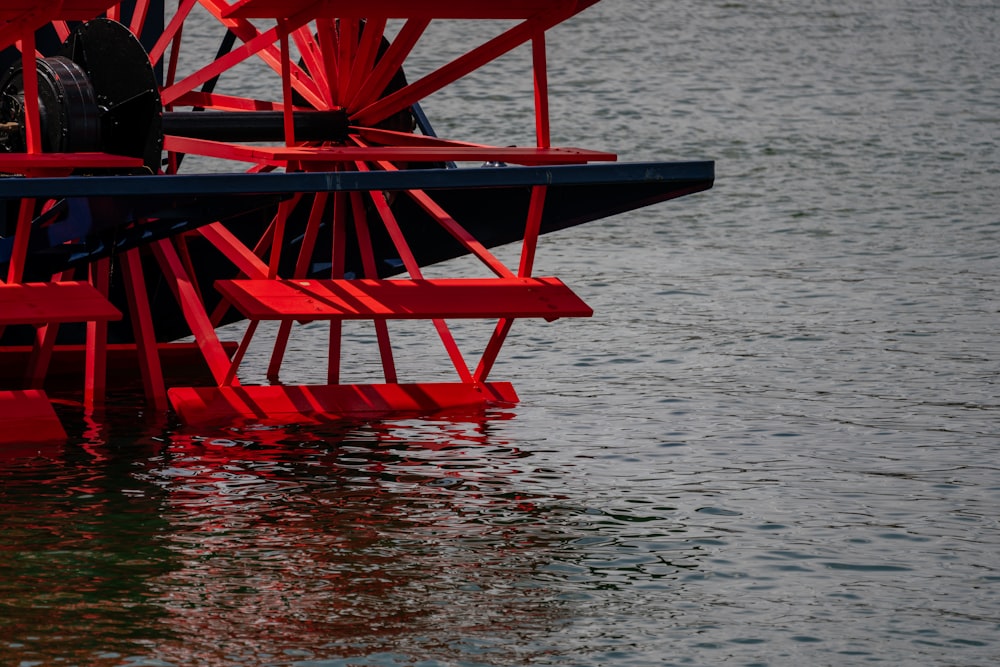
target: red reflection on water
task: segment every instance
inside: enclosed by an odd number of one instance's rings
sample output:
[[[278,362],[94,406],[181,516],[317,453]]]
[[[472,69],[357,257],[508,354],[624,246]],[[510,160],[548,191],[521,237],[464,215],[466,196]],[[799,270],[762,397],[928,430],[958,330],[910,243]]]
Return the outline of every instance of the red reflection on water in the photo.
[[[469,638],[518,634],[545,635],[558,624],[560,609],[532,576],[558,537],[543,529],[535,502],[517,490],[525,456],[492,434],[490,422],[418,422],[370,424],[309,429],[248,427],[206,434],[164,433],[127,443],[91,441],[33,457],[0,457],[3,515],[16,517],[24,539],[0,538],[0,559],[11,576],[1,585],[4,603],[18,613],[0,622],[0,634],[23,646],[0,643],[0,659],[6,651],[21,660],[58,657],[90,665],[101,652],[154,658],[176,664],[232,664],[235,660],[285,662],[297,659],[389,653],[451,659],[470,651]]]

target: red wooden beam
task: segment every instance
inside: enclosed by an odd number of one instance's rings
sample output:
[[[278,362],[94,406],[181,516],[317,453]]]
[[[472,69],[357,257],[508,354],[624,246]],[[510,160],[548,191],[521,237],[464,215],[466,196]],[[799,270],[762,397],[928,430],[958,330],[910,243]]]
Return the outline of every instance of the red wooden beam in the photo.
[[[557,278],[505,278],[390,280],[361,279],[345,280],[223,280],[215,282],[218,291],[249,319],[259,320],[403,319],[533,317],[552,319],[563,317],[590,317],[594,311]]]
[[[361,3],[356,0],[240,0],[223,14],[228,18],[280,18],[303,11],[307,11],[317,17],[344,18],[367,18],[371,17],[402,18],[424,17],[435,19],[523,19],[546,11],[557,10],[569,11],[578,4],[577,0],[370,0]]]
[[[255,146],[168,135],[164,138],[164,148],[169,151],[254,163],[261,163],[283,166],[288,162],[318,163],[329,165],[339,163],[388,161],[393,162],[429,162],[462,161],[476,162],[499,161],[515,164],[538,166],[544,165],[577,164],[600,161],[615,161],[618,157],[612,153],[567,147],[549,148],[527,147],[499,147],[467,145],[391,146],[360,147],[356,146]]]
[[[135,168],[144,166],[143,160],[139,158],[95,152],[81,152],[77,153],[10,153],[0,154],[0,173],[13,174],[23,174],[52,176],[67,175],[78,169]]]
[[[85,21],[100,15],[113,5],[117,4],[120,0],[50,0],[44,3],[37,0],[4,0],[0,6],[0,49],[22,38],[26,31],[33,32],[54,20],[73,21]]]
[[[236,419],[268,423],[312,423],[343,419],[375,419],[439,413],[459,413],[480,412],[490,406],[516,404],[519,398],[509,383],[478,384],[461,382],[446,383],[294,386],[178,387],[168,390],[170,401],[181,420],[188,424],[232,423]]]
[[[230,366],[230,360],[205,310],[204,304],[197,292],[194,282],[188,273],[170,239],[165,239],[150,245],[153,251],[191,331],[216,382],[222,384],[228,373]]]
[[[0,423],[4,424],[0,436],[0,443],[34,443],[65,440],[66,434],[54,410],[45,393],[39,390],[23,390],[19,391],[0,391]]]
[[[0,284],[0,325],[23,324],[36,324],[118,320],[123,315],[98,290],[88,283],[80,281]]]

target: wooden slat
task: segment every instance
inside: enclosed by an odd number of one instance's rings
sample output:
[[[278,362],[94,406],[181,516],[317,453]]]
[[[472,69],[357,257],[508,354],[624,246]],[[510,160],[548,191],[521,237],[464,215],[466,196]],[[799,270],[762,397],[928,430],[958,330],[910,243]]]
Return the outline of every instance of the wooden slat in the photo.
[[[57,175],[71,173],[74,169],[139,168],[144,166],[143,160],[139,158],[96,152],[80,152],[78,153],[40,153],[28,154],[14,153],[0,154],[0,172],[5,173],[23,174],[27,172]]]
[[[557,278],[511,278],[408,280],[217,280],[216,287],[244,316],[256,320],[422,319],[533,317],[552,319],[563,317],[590,317],[593,310]]]
[[[90,20],[120,0],[64,0],[60,3],[53,3],[42,0],[0,0],[0,50],[12,45],[17,41],[25,38],[26,33],[30,34],[53,20],[81,21]]]
[[[599,161],[614,161],[618,158],[614,153],[567,147],[540,148],[534,147],[508,147],[439,145],[429,146],[316,147],[252,146],[167,135],[164,144],[166,150],[212,157],[280,165],[290,161],[329,163],[343,163],[389,161],[394,162],[433,162],[462,161],[481,162],[498,161],[521,165],[541,165],[580,164]]]
[[[3,427],[0,431],[0,451],[6,451],[5,444],[22,445],[29,443],[36,443],[65,440],[66,434],[46,394],[40,390],[17,390],[15,391],[0,391],[0,423]]]
[[[42,7],[46,13],[51,14],[53,19],[78,21],[91,19],[97,16],[121,0],[62,0],[60,9],[44,8],[44,0],[3,0],[0,4],[0,19],[9,20],[15,20],[21,16],[34,11]]]
[[[577,4],[575,0],[366,0],[362,2],[355,0],[239,0],[224,14],[228,18],[284,18],[306,10],[316,17],[347,17],[366,18],[375,17],[398,18],[482,19],[524,19],[546,11],[572,8]]]
[[[373,419],[411,415],[478,412],[491,405],[514,404],[518,402],[517,394],[509,383],[417,383],[409,384],[330,385],[310,386],[263,386],[175,387],[167,390],[171,405],[185,424],[231,423],[239,419],[265,423],[274,422],[282,424],[319,422],[340,419]]]
[[[118,320],[123,315],[97,290],[87,282],[68,281],[64,282],[0,284],[0,325],[61,323]]]

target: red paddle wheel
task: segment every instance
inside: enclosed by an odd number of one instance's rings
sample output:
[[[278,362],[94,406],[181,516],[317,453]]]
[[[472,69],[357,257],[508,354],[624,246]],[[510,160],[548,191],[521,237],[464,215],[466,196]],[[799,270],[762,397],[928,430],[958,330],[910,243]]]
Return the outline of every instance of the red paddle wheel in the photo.
[[[0,360],[15,372],[0,395],[0,418],[15,426],[0,439],[46,439],[63,435],[45,390],[54,379],[53,356],[82,356],[83,404],[92,409],[104,401],[108,362],[137,369],[149,404],[191,423],[242,420],[286,422],[345,417],[369,418],[473,409],[518,400],[510,384],[489,381],[491,369],[516,318],[588,317],[592,310],[557,278],[532,275],[539,234],[711,187],[712,163],[614,164],[615,154],[550,146],[545,33],[598,0],[510,0],[499,4],[466,0],[238,0],[182,0],[166,15],[160,0],[138,0],[120,6],[110,0],[62,0],[40,10],[33,2],[15,0],[0,7],[0,47],[16,46],[20,55],[0,85],[0,173],[0,195],[7,203],[5,281],[0,287],[0,327],[32,328],[30,341],[0,338]],[[535,104],[533,146],[498,147],[435,137],[418,105],[427,97],[522,45],[531,47]],[[451,382],[421,382],[398,373],[388,321],[429,319],[456,377]],[[407,81],[407,60],[434,20],[496,21],[496,34],[424,76]],[[317,386],[282,382],[280,369],[297,326],[327,322],[326,382]],[[342,383],[344,320],[372,320],[385,381],[362,385]],[[264,386],[240,382],[241,363],[264,321],[277,322]],[[462,318],[495,320],[493,332],[472,361],[462,354],[447,321]],[[479,259],[486,277],[425,279],[422,266],[464,253]],[[185,27],[208,16],[220,36],[216,54],[187,54]],[[174,362],[194,355],[206,373],[198,386],[174,378]],[[522,242],[518,266],[506,266],[488,248],[515,240]],[[248,95],[240,66],[250,59],[265,63],[266,73]],[[217,328],[244,319],[246,331],[236,345],[221,342]],[[36,48],[36,34],[57,36],[58,56]],[[195,158],[211,159],[215,174],[185,173]],[[72,322],[86,323],[78,341],[70,338]],[[194,342],[174,342],[189,333]]]

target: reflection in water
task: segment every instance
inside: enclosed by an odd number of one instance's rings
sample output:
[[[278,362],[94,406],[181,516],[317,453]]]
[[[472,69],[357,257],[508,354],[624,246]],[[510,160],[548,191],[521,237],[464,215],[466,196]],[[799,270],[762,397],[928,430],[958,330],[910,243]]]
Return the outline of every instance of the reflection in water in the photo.
[[[93,457],[93,449],[52,447],[44,450],[6,451],[0,459],[0,596],[0,664],[40,664],[32,661],[58,656],[82,664],[114,664],[114,656],[122,647],[131,652],[165,639],[167,626],[159,625],[166,613],[146,583],[176,567],[175,559],[161,538],[169,526],[158,511],[166,492],[131,478],[132,464],[122,457]]]
[[[559,511],[560,497],[521,490],[526,455],[491,435],[487,420],[471,423],[418,421],[309,430],[249,428],[207,436],[174,433],[116,444],[101,442],[0,459],[4,530],[0,539],[0,605],[0,658],[28,661],[59,658],[83,664],[230,664],[240,661],[286,664],[298,660],[360,656],[390,664],[403,655],[479,664],[502,660],[539,658],[565,619],[566,602],[548,568],[559,548],[575,537],[548,514]],[[504,642],[516,636],[517,650]]]

